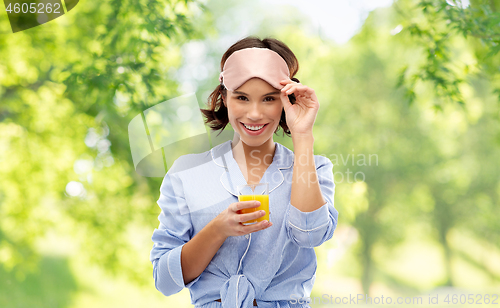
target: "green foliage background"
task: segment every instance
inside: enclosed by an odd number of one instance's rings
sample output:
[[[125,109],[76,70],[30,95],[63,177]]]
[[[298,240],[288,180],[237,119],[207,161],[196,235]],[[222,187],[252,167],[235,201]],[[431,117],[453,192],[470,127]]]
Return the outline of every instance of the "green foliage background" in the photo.
[[[160,178],[143,178],[133,170],[127,131],[129,121],[146,108],[185,93],[177,74],[186,63],[186,46],[199,46],[211,71],[208,77],[198,80],[196,95],[203,104],[218,81],[220,57],[227,47],[241,37],[239,14],[261,17],[261,24],[243,35],[274,36],[289,45],[300,61],[299,81],[315,89],[321,105],[315,126],[315,154],[325,155],[335,163],[336,206],[339,211],[339,226],[332,240],[317,248],[318,272],[312,296],[360,294],[395,296],[427,294],[441,287],[455,287],[482,294],[498,290],[500,278],[500,186],[498,158],[500,154],[499,1],[474,1],[466,8],[458,1],[403,0],[371,12],[359,33],[344,45],[337,45],[320,34],[309,31],[309,21],[295,8],[283,6],[281,15],[270,13],[263,4],[240,1],[82,1],[68,14],[42,26],[14,34],[6,34],[10,28],[7,18],[0,18],[0,110],[0,307],[190,307],[188,290],[167,298],[155,290],[149,258],[152,231],[158,226]],[[85,195],[73,198],[65,192],[69,181],[83,182]],[[275,140],[293,149],[292,140],[275,136]]]

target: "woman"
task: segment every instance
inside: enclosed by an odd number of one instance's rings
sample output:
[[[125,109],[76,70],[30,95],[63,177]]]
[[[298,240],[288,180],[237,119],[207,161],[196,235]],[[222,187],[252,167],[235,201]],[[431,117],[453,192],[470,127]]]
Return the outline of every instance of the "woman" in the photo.
[[[177,293],[185,287],[189,288],[194,307],[310,307],[307,303],[315,280],[316,260],[314,248],[331,238],[337,225],[338,212],[334,207],[333,164],[323,156],[313,154],[313,126],[320,105],[313,89],[301,84],[294,76],[298,70],[298,62],[292,51],[277,39],[248,37],[233,44],[222,57],[220,79],[221,83],[210,96],[209,109],[202,111],[212,129],[223,129],[229,122],[234,130],[234,138],[215,147],[204,153],[181,156],[167,172],[160,189],[161,194],[158,203],[162,211],[159,217],[160,225],[154,232],[152,239],[154,243],[150,259],[153,265],[153,274],[156,288],[166,296]],[[250,226],[241,223],[265,215],[259,211],[242,215],[241,209],[258,207],[253,201],[238,202],[238,195],[235,186],[246,184],[269,183],[270,222],[263,221]],[[273,140],[274,134],[280,126],[292,138],[295,153]]]

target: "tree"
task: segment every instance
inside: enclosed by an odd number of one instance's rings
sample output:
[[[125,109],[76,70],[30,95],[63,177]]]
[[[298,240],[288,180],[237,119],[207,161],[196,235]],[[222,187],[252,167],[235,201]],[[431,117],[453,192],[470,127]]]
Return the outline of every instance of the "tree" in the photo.
[[[135,174],[131,161],[127,133],[128,122],[143,110],[170,97],[179,95],[172,69],[180,65],[180,45],[187,40],[200,37],[202,32],[193,26],[192,21],[203,7],[199,2],[187,0],[173,1],[132,1],[86,2],[64,16],[44,25],[11,35],[0,35],[0,129],[2,152],[0,163],[0,246],[1,264],[8,271],[14,271],[20,280],[29,272],[35,270],[39,257],[35,248],[36,243],[51,230],[72,234],[83,247],[82,254],[114,273],[126,273],[128,277],[138,282],[149,281],[150,264],[134,252],[137,239],[130,239],[130,232],[157,220],[158,211],[155,201],[160,179],[145,179]]]
[[[500,100],[500,73],[498,69],[500,62],[500,58],[496,56],[500,50],[500,29],[498,25],[500,21],[500,0],[471,0],[469,6],[465,6],[461,0],[431,0],[413,1],[399,0],[394,5],[401,17],[400,31],[406,31],[410,33],[413,39],[413,46],[423,49],[424,57],[404,66],[400,74],[398,85],[404,87],[410,103],[414,101],[417,82],[426,82],[432,85],[437,95],[444,101],[450,101],[462,105],[466,104],[460,86],[470,81],[468,77],[479,76],[490,79],[494,91]],[[476,62],[456,57],[456,45],[457,37],[463,37],[474,49]],[[437,102],[432,106],[437,109],[442,109],[443,102]]]

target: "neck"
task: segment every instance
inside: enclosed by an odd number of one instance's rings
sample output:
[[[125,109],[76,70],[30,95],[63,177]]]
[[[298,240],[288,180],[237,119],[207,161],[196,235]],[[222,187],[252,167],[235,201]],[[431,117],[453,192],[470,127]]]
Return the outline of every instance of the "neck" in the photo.
[[[241,141],[238,135],[236,133],[231,143],[234,159],[239,163],[243,163],[250,167],[268,166],[272,163],[276,148],[275,142],[271,138],[261,145],[259,146],[250,146]]]

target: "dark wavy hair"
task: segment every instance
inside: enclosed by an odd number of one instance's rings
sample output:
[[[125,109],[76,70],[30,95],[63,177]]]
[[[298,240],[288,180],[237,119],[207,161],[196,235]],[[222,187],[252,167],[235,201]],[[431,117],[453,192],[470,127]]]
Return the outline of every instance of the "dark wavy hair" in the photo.
[[[257,37],[253,36],[249,36],[240,40],[235,43],[223,54],[220,65],[222,71],[225,63],[229,56],[236,51],[242,49],[255,47],[260,48],[267,48],[274,51],[280,55],[286,62],[290,72],[290,79],[299,83],[300,81],[294,77],[297,73],[299,69],[299,64],[297,58],[287,45],[276,39],[268,37],[261,40]],[[200,109],[200,110],[205,118],[205,124],[207,124],[214,130],[220,130],[219,134],[222,132],[229,122],[227,107],[225,107],[222,100],[222,96],[227,97],[227,90],[221,83],[216,88],[208,97],[208,109]],[[290,131],[286,123],[285,111],[283,109],[279,124],[274,133],[281,127],[286,135],[290,137],[291,135]],[[294,93],[288,96],[292,104],[296,103]]]

